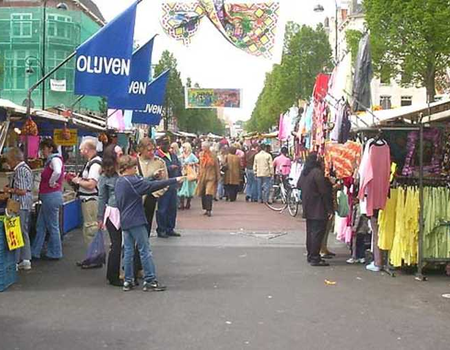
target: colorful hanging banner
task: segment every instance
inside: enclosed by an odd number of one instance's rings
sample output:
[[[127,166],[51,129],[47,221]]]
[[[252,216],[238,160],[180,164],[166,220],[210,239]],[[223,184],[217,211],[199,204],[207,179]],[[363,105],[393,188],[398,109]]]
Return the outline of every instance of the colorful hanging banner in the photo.
[[[275,43],[276,31],[280,6],[278,2],[251,4],[225,4],[225,0],[200,0],[195,3],[166,3],[162,5],[163,15],[161,23],[164,30],[168,35],[186,45],[190,44],[192,38],[198,30],[202,18],[207,17],[227,40],[235,46],[253,55],[271,58],[272,56]]]
[[[168,70],[163,73],[155,80],[148,84],[146,98],[147,104],[143,110],[137,110],[133,111],[132,123],[136,124],[159,125],[160,121],[161,121],[165,99],[167,84],[169,77],[170,70]]]
[[[133,43],[137,1],[133,5],[102,28],[88,40],[77,48],[76,52],[75,71],[75,94],[79,95],[98,96],[126,96],[130,83],[131,61],[133,49]]]
[[[131,81],[127,95],[123,97],[117,96],[110,96],[108,99],[108,108],[113,109],[120,109],[133,110],[145,108],[146,102],[146,92],[150,75],[151,64],[154,39],[153,37],[152,39],[134,53],[131,62],[131,73],[130,77]]]
[[[186,108],[190,109],[205,108],[241,108],[241,96],[242,94],[240,89],[213,89],[191,88],[186,88],[185,100]]]

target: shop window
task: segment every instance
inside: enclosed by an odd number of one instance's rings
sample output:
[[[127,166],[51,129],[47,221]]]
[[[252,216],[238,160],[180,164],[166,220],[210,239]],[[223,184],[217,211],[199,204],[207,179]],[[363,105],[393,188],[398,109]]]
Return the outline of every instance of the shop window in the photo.
[[[32,14],[20,13],[22,14],[11,14],[11,36],[14,37],[19,37],[28,38],[32,36]]]
[[[408,106],[412,105],[412,96],[402,96],[401,99],[401,106]]]
[[[383,110],[390,109],[392,108],[391,96],[381,96],[380,99],[380,104]]]
[[[47,17],[47,35],[50,37],[55,37],[60,38],[71,39],[72,37],[73,27],[72,18],[68,16],[65,16],[53,14],[49,14]]]

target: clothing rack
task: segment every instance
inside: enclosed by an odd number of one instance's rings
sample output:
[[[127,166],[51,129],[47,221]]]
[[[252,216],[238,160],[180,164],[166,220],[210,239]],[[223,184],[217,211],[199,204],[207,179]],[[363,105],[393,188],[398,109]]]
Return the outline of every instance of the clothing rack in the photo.
[[[448,183],[450,178],[438,177],[424,177],[424,130],[431,127],[445,129],[443,128],[448,128],[448,125],[440,123],[431,125],[428,123],[424,124],[423,122],[424,116],[422,115],[419,120],[419,124],[412,124],[407,126],[403,125],[395,126],[385,126],[359,129],[358,132],[364,133],[365,132],[376,131],[380,132],[385,131],[419,131],[419,177],[396,176],[396,179],[403,180],[413,180],[418,181],[419,187],[419,201],[420,205],[419,214],[419,231],[418,254],[418,270],[416,276],[416,280],[421,281],[426,281],[427,279],[422,272],[427,263],[435,263],[450,262],[450,258],[424,258],[424,231],[425,227],[424,208],[424,184],[430,181],[436,183]]]

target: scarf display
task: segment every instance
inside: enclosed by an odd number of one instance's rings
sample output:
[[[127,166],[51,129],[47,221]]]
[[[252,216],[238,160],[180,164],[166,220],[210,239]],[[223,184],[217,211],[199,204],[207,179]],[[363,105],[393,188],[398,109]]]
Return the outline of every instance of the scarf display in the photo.
[[[275,39],[280,6],[278,2],[263,3],[255,4],[246,3],[238,4],[225,4],[225,0],[200,0],[195,3],[164,3],[162,6],[163,12],[161,24],[164,30],[169,36],[186,45],[190,44],[193,36],[197,33],[201,21],[203,17],[207,17],[227,40],[236,47],[243,50],[248,53],[257,56],[262,56],[268,58],[272,57]]]

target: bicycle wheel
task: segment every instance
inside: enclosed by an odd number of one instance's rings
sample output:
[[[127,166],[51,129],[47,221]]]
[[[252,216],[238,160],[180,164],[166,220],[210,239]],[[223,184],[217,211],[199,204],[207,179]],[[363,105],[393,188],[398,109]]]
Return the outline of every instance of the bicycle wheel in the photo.
[[[298,213],[299,208],[299,204],[297,196],[297,193],[295,189],[293,189],[289,191],[288,204],[288,208],[289,212],[292,217],[296,217]]]
[[[270,188],[269,193],[269,200],[265,204],[272,210],[281,212],[282,211],[287,208],[287,203],[285,195],[281,189],[279,185],[274,185]]]

